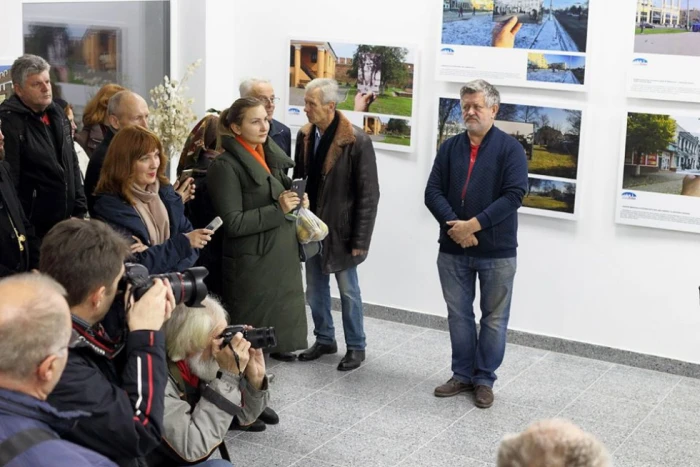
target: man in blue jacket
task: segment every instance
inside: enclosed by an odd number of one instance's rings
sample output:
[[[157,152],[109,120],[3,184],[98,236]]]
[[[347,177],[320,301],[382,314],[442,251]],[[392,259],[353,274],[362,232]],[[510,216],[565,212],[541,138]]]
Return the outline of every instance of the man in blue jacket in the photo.
[[[474,80],[460,90],[461,105],[466,131],[447,140],[440,146],[425,192],[425,203],[440,225],[438,269],[444,297],[448,308],[448,320],[452,349],[452,379],[435,389],[435,397],[448,397],[475,390],[475,405],[481,408],[491,407],[494,399],[492,388],[496,378],[495,372],[503,361],[514,277],[516,270],[517,233],[517,212],[527,188],[528,172],[526,156],[519,142],[493,125],[500,105],[500,94],[495,87],[483,80]],[[480,332],[478,338],[473,307],[477,276],[480,283],[481,307]]]
[[[60,438],[68,433],[80,419],[84,419],[91,414],[81,411],[59,411],[45,401],[55,387],[65,368],[69,351],[77,342],[76,335],[72,333],[69,308],[65,298],[65,289],[54,280],[44,275],[24,273],[0,281],[0,353],[3,357],[0,361],[0,465],[10,467],[17,466],[86,467],[90,466],[113,467],[114,463],[99,454]]]

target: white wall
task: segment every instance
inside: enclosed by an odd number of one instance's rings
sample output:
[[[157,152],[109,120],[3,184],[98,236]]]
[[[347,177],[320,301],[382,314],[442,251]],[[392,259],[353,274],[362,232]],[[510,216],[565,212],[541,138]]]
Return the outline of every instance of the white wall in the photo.
[[[502,87],[504,98],[540,98],[542,105],[571,98],[587,105],[585,153],[581,156],[580,219],[577,223],[520,214],[519,270],[516,280],[511,326],[515,329],[699,363],[700,307],[698,301],[700,237],[690,234],[620,226],[614,223],[620,139],[625,112],[625,69],[632,51],[635,2],[592,0],[588,54],[590,91],[588,96]],[[441,93],[458,93],[459,84],[438,83],[433,78],[441,1],[401,2],[386,0],[356,0],[340,8],[331,8],[326,0],[265,1],[236,1],[236,14],[228,29],[219,32],[233,37],[229,42],[217,41],[207,43],[207,54],[235,57],[234,82],[252,74],[272,79],[277,95],[284,99],[287,89],[288,39],[293,35],[298,38],[311,36],[349,42],[417,44],[421,52],[418,88],[417,151],[413,155],[377,151],[382,196],[369,260],[359,268],[363,297],[366,302],[446,316],[435,264],[437,253],[437,225],[423,205],[423,190],[432,163],[436,100]],[[278,106],[278,118],[283,118],[283,105]],[[228,94],[218,105],[228,105]],[[208,17],[218,17],[215,11],[207,11]],[[657,103],[643,102],[653,109]],[[678,104],[677,109],[691,106]]]
[[[620,139],[625,113],[625,71],[633,46],[632,32],[635,3],[592,0],[588,54],[590,91],[587,96],[501,87],[504,99],[539,98],[543,106],[570,98],[587,105],[585,152],[581,155],[580,220],[575,222],[521,215],[519,262],[511,321],[514,329],[699,363],[700,310],[697,289],[700,279],[695,263],[700,256],[700,237],[684,233],[620,226],[614,223]],[[423,205],[423,190],[432,163],[436,100],[440,94],[456,94],[460,85],[433,81],[440,6],[438,0],[411,3],[386,0],[356,0],[340,9],[330,7],[327,0],[262,1],[242,0],[230,0],[200,0],[178,0],[178,11],[186,15],[175,21],[182,26],[190,14],[200,22],[203,14],[207,25],[181,32],[174,31],[179,61],[174,67],[182,69],[190,58],[204,57],[205,107],[224,108],[237,96],[237,85],[243,77],[258,76],[270,78],[283,102],[287,91],[288,40],[290,36],[303,37],[311,35],[341,41],[408,43],[419,46],[421,70],[417,88],[417,152],[410,154],[377,151],[382,195],[370,258],[359,268],[364,301],[446,316],[436,271],[437,225]],[[0,18],[0,57],[14,56],[21,52],[21,0],[5,0]],[[700,105],[663,104],[663,108],[700,110]],[[662,105],[651,101],[628,101],[653,109]],[[278,106],[278,118],[283,119],[283,105]],[[204,41],[191,35],[204,33]]]

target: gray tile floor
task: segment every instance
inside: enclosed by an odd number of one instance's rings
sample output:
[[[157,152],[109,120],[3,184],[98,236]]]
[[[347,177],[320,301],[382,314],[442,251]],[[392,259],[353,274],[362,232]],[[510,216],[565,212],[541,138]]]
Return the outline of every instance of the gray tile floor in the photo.
[[[270,365],[277,378],[271,386],[273,408],[279,412],[281,422],[261,433],[229,432],[227,443],[235,466],[258,467],[373,467],[494,466],[498,443],[504,434],[519,431],[535,420],[556,416],[568,418],[599,437],[610,449],[617,467],[700,466],[700,380],[691,379],[509,344],[495,387],[496,401],[492,409],[482,410],[475,407],[471,395],[463,394],[452,398],[438,399],[432,395],[433,388],[451,377],[449,337],[445,332],[366,318],[367,360],[360,369],[350,372],[338,372],[335,367],[345,352],[342,328],[338,330],[339,353],[312,362],[274,363]],[[334,312],[335,323],[340,325],[340,315]],[[314,343],[311,331],[308,343]]]

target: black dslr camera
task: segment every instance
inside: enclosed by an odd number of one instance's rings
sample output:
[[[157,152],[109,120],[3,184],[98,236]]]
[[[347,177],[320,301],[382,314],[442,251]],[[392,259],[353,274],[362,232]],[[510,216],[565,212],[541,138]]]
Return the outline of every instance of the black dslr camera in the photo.
[[[235,334],[239,332],[242,333],[244,339],[250,342],[252,348],[259,349],[271,348],[277,346],[277,340],[275,330],[273,327],[261,328],[256,328],[245,330],[243,325],[230,325],[225,328],[219,338],[223,338],[223,341],[220,347],[222,349],[229,344]]]
[[[199,307],[208,294],[208,290],[203,280],[208,274],[208,270],[204,267],[196,267],[188,269],[183,272],[149,275],[147,268],[141,264],[133,263],[125,263],[125,272],[119,284],[119,290],[126,290],[127,285],[132,285],[132,293],[135,301],[138,301],[153,285],[153,278],[169,279],[175,300],[177,304],[184,303],[188,306],[193,307]]]

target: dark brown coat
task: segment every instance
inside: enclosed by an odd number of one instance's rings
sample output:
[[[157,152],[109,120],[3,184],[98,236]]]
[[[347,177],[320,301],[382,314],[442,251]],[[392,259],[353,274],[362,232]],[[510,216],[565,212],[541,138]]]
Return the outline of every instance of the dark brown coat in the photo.
[[[380,194],[375,153],[370,139],[361,129],[354,127],[343,114],[339,112],[339,120],[336,132],[325,159],[319,188],[316,214],[328,225],[329,233],[323,243],[323,272],[327,274],[338,272],[360,264],[366,259],[366,255],[352,256],[352,249],[369,250],[370,244],[375,222]],[[310,135],[314,128],[310,123],[300,129],[296,142],[294,179],[306,177],[309,171],[309,160],[313,150]]]

